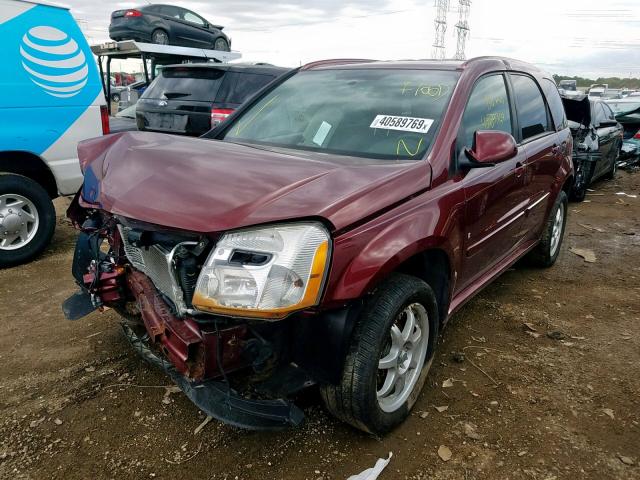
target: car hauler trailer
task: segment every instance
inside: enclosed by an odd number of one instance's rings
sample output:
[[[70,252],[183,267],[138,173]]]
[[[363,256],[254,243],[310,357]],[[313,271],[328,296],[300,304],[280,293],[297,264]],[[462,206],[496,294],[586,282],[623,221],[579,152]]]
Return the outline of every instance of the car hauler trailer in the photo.
[[[224,63],[242,58],[240,53],[169,45],[163,45],[139,42],[132,40],[114,41],[92,46],[91,50],[97,57],[102,80],[105,98],[111,98],[111,84],[104,80],[110,78],[111,70],[111,63],[113,59],[123,60],[128,59],[140,59],[143,67],[144,79],[148,85],[155,77],[157,66],[182,63],[211,62]]]

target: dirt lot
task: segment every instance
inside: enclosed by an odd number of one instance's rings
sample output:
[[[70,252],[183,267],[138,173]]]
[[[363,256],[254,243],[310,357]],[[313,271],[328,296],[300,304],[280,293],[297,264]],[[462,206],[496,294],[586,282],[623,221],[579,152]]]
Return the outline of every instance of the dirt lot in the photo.
[[[586,203],[571,205],[568,231],[557,266],[544,272],[520,267],[510,270],[460,311],[445,330],[430,379],[409,421],[384,439],[368,437],[334,420],[323,410],[317,392],[311,391],[298,400],[308,418],[301,429],[274,433],[247,432],[212,422],[196,435],[193,431],[205,418],[183,395],[164,388],[171,385],[165,375],[142,362],[129,348],[112,313],[97,314],[75,323],[64,320],[59,305],[75,288],[69,272],[75,235],[62,218],[50,250],[38,262],[0,272],[0,314],[4,327],[0,340],[0,477],[39,479],[133,478],[267,479],[343,479],[373,465],[376,459],[393,452],[392,461],[380,479],[640,479],[640,200],[614,194],[621,191],[640,195],[640,175],[621,172],[615,182],[598,183]],[[568,249],[573,248],[593,249],[597,262],[588,263]],[[438,455],[439,446],[449,447],[453,456],[446,463]]]

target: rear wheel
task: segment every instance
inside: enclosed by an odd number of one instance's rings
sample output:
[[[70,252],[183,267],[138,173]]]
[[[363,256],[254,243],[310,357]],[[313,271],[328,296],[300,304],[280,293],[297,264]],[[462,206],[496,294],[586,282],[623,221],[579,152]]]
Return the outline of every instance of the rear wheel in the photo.
[[[219,38],[214,41],[213,50],[224,51],[229,51],[229,47],[228,43],[226,39],[222,37]]]
[[[552,266],[557,260],[564,235],[566,223],[568,201],[565,192],[561,191],[549,216],[541,241],[529,255],[529,260],[536,266],[544,268]]]
[[[46,191],[37,183],[27,177],[11,174],[1,174],[0,179],[0,268],[21,264],[29,260],[42,252],[50,241],[55,229],[55,211],[52,203]]]
[[[167,32],[162,29],[157,29],[153,31],[152,36],[152,43],[156,44],[167,45],[169,44],[169,37]]]
[[[343,370],[342,379],[338,385],[326,385],[321,387],[321,395],[328,410],[337,417],[357,428],[375,434],[384,434],[398,425],[407,417],[423,386],[431,364],[438,334],[438,308],[434,292],[426,283],[414,277],[402,274],[394,274],[377,289],[369,299],[356,324]]]
[[[604,176],[605,179],[611,180],[615,179],[617,172],[617,156],[612,163],[611,167],[608,171]]]
[[[610,168],[604,176],[605,179],[613,180],[615,178],[617,171],[617,164],[620,153],[621,145],[622,144],[616,143],[613,148],[616,153],[611,166],[610,167]]]

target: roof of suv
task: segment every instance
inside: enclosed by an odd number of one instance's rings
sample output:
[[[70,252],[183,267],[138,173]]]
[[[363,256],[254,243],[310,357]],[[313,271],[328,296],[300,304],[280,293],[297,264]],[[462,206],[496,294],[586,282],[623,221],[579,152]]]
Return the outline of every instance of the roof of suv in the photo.
[[[163,70],[169,68],[169,69],[176,68],[183,68],[187,69],[192,68],[207,68],[219,70],[223,70],[235,72],[254,73],[271,74],[280,75],[290,70],[291,69],[269,65],[253,65],[239,64],[203,62],[203,63],[174,64],[163,66]]]
[[[491,56],[483,56],[470,59],[465,61],[455,60],[407,60],[381,61],[361,59],[345,59],[327,60],[310,63],[302,67],[302,70],[318,70],[339,69],[355,67],[363,69],[409,69],[432,70],[462,70],[473,68],[480,70],[499,69],[512,69],[533,72],[544,73],[539,68],[529,63],[518,60],[505,57]]]

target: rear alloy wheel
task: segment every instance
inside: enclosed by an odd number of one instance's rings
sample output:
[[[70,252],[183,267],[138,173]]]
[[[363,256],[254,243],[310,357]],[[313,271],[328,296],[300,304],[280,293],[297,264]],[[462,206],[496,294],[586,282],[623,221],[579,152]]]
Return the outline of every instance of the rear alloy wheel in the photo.
[[[225,38],[219,37],[214,43],[214,50],[221,51],[229,51],[229,46],[227,41]]]
[[[321,385],[321,395],[328,410],[337,417],[359,429],[375,434],[384,434],[400,424],[407,417],[423,386],[431,364],[438,334],[438,309],[435,295],[429,285],[417,278],[402,274],[392,274],[369,298],[355,325],[341,380],[338,385]]]
[[[565,192],[561,191],[549,216],[541,241],[536,247],[528,256],[529,260],[536,266],[544,268],[551,267],[557,260],[564,235],[566,225],[568,201]]]
[[[0,178],[0,268],[11,266],[26,262],[43,251],[48,244],[53,234],[55,227],[55,213],[52,202],[44,189],[34,181],[26,177],[10,174],[2,174]]]
[[[165,31],[161,29],[158,29],[152,32],[152,43],[157,44],[164,45],[168,45],[169,43],[169,37],[166,31]]]

